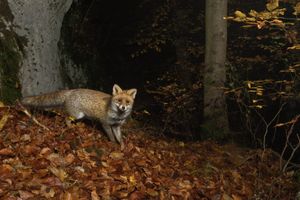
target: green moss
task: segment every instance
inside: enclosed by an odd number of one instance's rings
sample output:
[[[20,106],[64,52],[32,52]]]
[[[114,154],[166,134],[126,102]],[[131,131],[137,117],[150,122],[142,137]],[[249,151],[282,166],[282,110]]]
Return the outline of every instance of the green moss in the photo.
[[[18,75],[21,62],[23,49],[23,45],[26,41],[17,35],[7,24],[13,20],[13,16],[10,11],[6,1],[3,1],[1,5],[3,9],[5,6],[5,12],[1,12],[0,19],[0,82],[0,100],[6,103],[13,103],[16,99],[20,97],[20,88],[19,79]]]
[[[0,70],[1,84],[0,99],[6,103],[10,103],[20,96],[19,81],[18,75],[20,64],[21,57],[20,52],[19,52],[17,47],[17,43],[14,37],[11,36],[11,34],[5,34],[4,38],[0,38]]]

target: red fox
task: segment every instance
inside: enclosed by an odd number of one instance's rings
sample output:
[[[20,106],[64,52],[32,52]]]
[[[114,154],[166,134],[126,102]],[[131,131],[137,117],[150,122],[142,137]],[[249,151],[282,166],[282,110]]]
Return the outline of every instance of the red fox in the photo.
[[[79,119],[86,117],[98,120],[102,125],[110,140],[110,141],[114,142],[118,141],[118,143],[122,144],[122,136],[120,128],[130,114],[132,110],[134,102],[135,97],[137,93],[137,89],[122,90],[116,83],[113,87],[112,95],[107,94],[102,92],[88,89],[80,89],[64,90],[56,92],[36,96],[26,97],[21,100],[21,103],[25,106],[36,108],[45,108],[62,107],[72,118]]]

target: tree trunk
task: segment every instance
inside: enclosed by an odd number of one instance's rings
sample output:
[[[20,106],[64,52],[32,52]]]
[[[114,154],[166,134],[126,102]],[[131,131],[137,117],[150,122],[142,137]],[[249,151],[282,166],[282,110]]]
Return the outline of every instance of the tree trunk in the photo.
[[[224,84],[226,80],[226,73],[225,66],[226,56],[227,34],[227,23],[224,17],[227,16],[227,0],[206,0],[206,38],[205,61],[204,88],[204,117],[205,121],[203,127],[207,130],[211,137],[222,138],[229,130],[228,125],[227,110],[224,92]]]
[[[14,17],[13,21],[15,32],[26,39],[26,45],[24,49],[25,55],[20,71],[20,81],[22,88],[22,94],[25,96],[48,92],[59,89],[64,87],[64,81],[61,72],[61,68],[58,49],[58,43],[60,36],[61,27],[64,16],[70,7],[73,0],[60,0],[56,1],[50,0],[7,0],[11,11]]]

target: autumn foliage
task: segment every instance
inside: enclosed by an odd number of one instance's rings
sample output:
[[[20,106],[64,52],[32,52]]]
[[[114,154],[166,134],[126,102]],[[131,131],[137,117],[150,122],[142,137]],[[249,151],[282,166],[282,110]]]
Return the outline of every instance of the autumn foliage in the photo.
[[[295,196],[295,185],[293,181],[293,173],[280,174],[277,155],[268,150],[264,152],[239,148],[233,145],[219,145],[212,141],[200,142],[185,142],[154,137],[146,133],[133,121],[129,122],[124,132],[127,136],[125,140],[125,147],[122,151],[119,145],[111,143],[93,123],[86,122],[66,125],[64,116],[48,114],[35,113],[36,119],[50,130],[46,130],[31,120],[20,108],[2,107],[0,111],[0,122],[1,126],[0,139],[0,198],[13,200],[20,199],[69,199],[158,199],[220,199],[233,200],[257,198],[262,199],[290,199]]]

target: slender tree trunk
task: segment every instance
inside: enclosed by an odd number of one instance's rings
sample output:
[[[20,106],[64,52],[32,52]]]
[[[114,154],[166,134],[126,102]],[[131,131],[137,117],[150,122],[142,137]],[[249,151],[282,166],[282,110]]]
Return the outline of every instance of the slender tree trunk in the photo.
[[[206,38],[205,61],[204,88],[204,116],[205,120],[204,127],[209,132],[210,136],[217,137],[221,137],[229,131],[228,123],[226,103],[223,89],[226,78],[225,62],[226,60],[227,31],[227,23],[224,17],[227,16],[227,0],[206,0]]]

